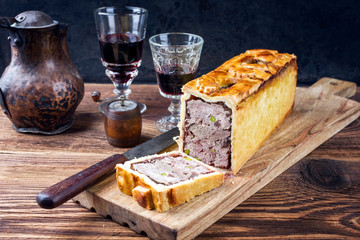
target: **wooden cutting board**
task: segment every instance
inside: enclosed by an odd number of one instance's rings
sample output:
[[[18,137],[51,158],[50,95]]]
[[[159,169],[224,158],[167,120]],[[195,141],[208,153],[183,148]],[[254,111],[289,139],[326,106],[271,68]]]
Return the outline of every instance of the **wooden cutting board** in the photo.
[[[118,223],[129,227],[136,232],[147,236],[153,239],[192,239],[204,230],[263,187],[343,128],[360,116],[360,103],[347,99],[356,93],[356,84],[329,78],[323,78],[309,88],[297,88],[296,98],[293,111],[284,122],[270,137],[248,162],[243,167],[237,175],[226,179],[221,187],[197,197],[188,202],[176,207],[165,213],[147,210],[139,206],[131,197],[124,194],[118,189],[114,174],[105,178],[101,181],[75,197],[74,201],[91,210]]]

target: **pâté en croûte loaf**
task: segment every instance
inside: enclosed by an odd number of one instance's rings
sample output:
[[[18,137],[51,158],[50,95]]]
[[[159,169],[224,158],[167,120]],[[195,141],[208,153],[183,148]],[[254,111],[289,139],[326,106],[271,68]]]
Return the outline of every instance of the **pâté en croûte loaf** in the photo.
[[[182,88],[183,92],[182,100],[181,121],[179,125],[180,135],[178,140],[179,150],[191,156],[198,158],[205,163],[217,167],[229,169],[235,174],[256,151],[273,131],[279,126],[291,111],[294,104],[297,76],[297,69],[296,56],[292,54],[280,53],[274,50],[257,49],[247,51],[229,60],[211,72],[189,82]]]
[[[148,156],[132,160],[116,166],[116,179],[120,190],[125,194],[132,195],[139,205],[148,209],[155,209],[159,212],[163,212],[168,210],[173,207],[186,202],[196,196],[220,186],[224,181],[224,173],[195,159],[181,152],[173,151],[173,152],[156,155]]]

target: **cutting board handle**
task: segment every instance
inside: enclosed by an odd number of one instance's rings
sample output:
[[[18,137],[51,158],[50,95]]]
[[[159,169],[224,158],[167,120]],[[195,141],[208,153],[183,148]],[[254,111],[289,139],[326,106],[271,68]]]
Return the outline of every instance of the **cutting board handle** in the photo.
[[[44,190],[38,194],[36,200],[39,206],[46,209],[51,209],[59,206],[68,200],[74,197],[78,194],[83,191],[98,179],[103,176],[112,171],[118,163],[123,163],[128,160],[124,155],[120,154],[117,154],[105,159],[78,173]]]
[[[334,78],[324,77],[319,80],[310,87],[309,87],[308,91],[318,91],[319,96],[324,97],[328,97],[326,96],[333,95],[338,96],[346,98],[350,98],[355,95],[357,90],[357,86],[356,83],[352,82],[335,79]]]

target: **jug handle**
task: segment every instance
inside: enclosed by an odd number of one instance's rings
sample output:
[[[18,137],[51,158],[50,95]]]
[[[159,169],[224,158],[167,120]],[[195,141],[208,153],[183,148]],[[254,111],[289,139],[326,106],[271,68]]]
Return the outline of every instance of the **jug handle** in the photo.
[[[68,24],[63,23],[59,23],[59,33],[61,46],[64,54],[68,63],[72,66],[72,70],[77,77],[80,78],[82,78],[81,77],[75,65],[72,60],[68,50],[67,39]]]
[[[3,109],[3,112],[11,118],[11,114],[9,110],[6,105],[5,98],[5,97],[0,87],[0,105]]]
[[[66,35],[67,37],[68,24],[63,23],[59,23],[59,26],[60,40],[63,51],[66,57],[70,64],[74,65],[71,59],[70,55],[68,51],[67,40]]]
[[[63,23],[59,23],[59,30],[60,40],[63,51],[65,54],[68,60],[70,59],[70,55],[69,55],[67,46],[67,42],[66,35],[67,37],[68,24]]]

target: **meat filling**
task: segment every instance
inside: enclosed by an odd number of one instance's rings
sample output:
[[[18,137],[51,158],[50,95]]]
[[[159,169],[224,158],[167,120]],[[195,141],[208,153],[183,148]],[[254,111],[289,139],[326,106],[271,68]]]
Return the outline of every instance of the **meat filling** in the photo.
[[[211,103],[205,102],[199,99],[191,99],[187,101],[186,108],[186,114],[184,128],[185,135],[184,144],[184,152],[190,156],[198,158],[203,162],[207,164],[222,168],[230,168],[231,144],[231,110],[222,103]]]
[[[214,171],[201,164],[196,160],[186,157],[179,155],[169,156],[154,158],[141,162],[132,164],[132,169],[141,173],[147,176],[155,182],[161,184],[168,186],[174,184],[184,181],[192,179],[198,176],[214,172]]]

